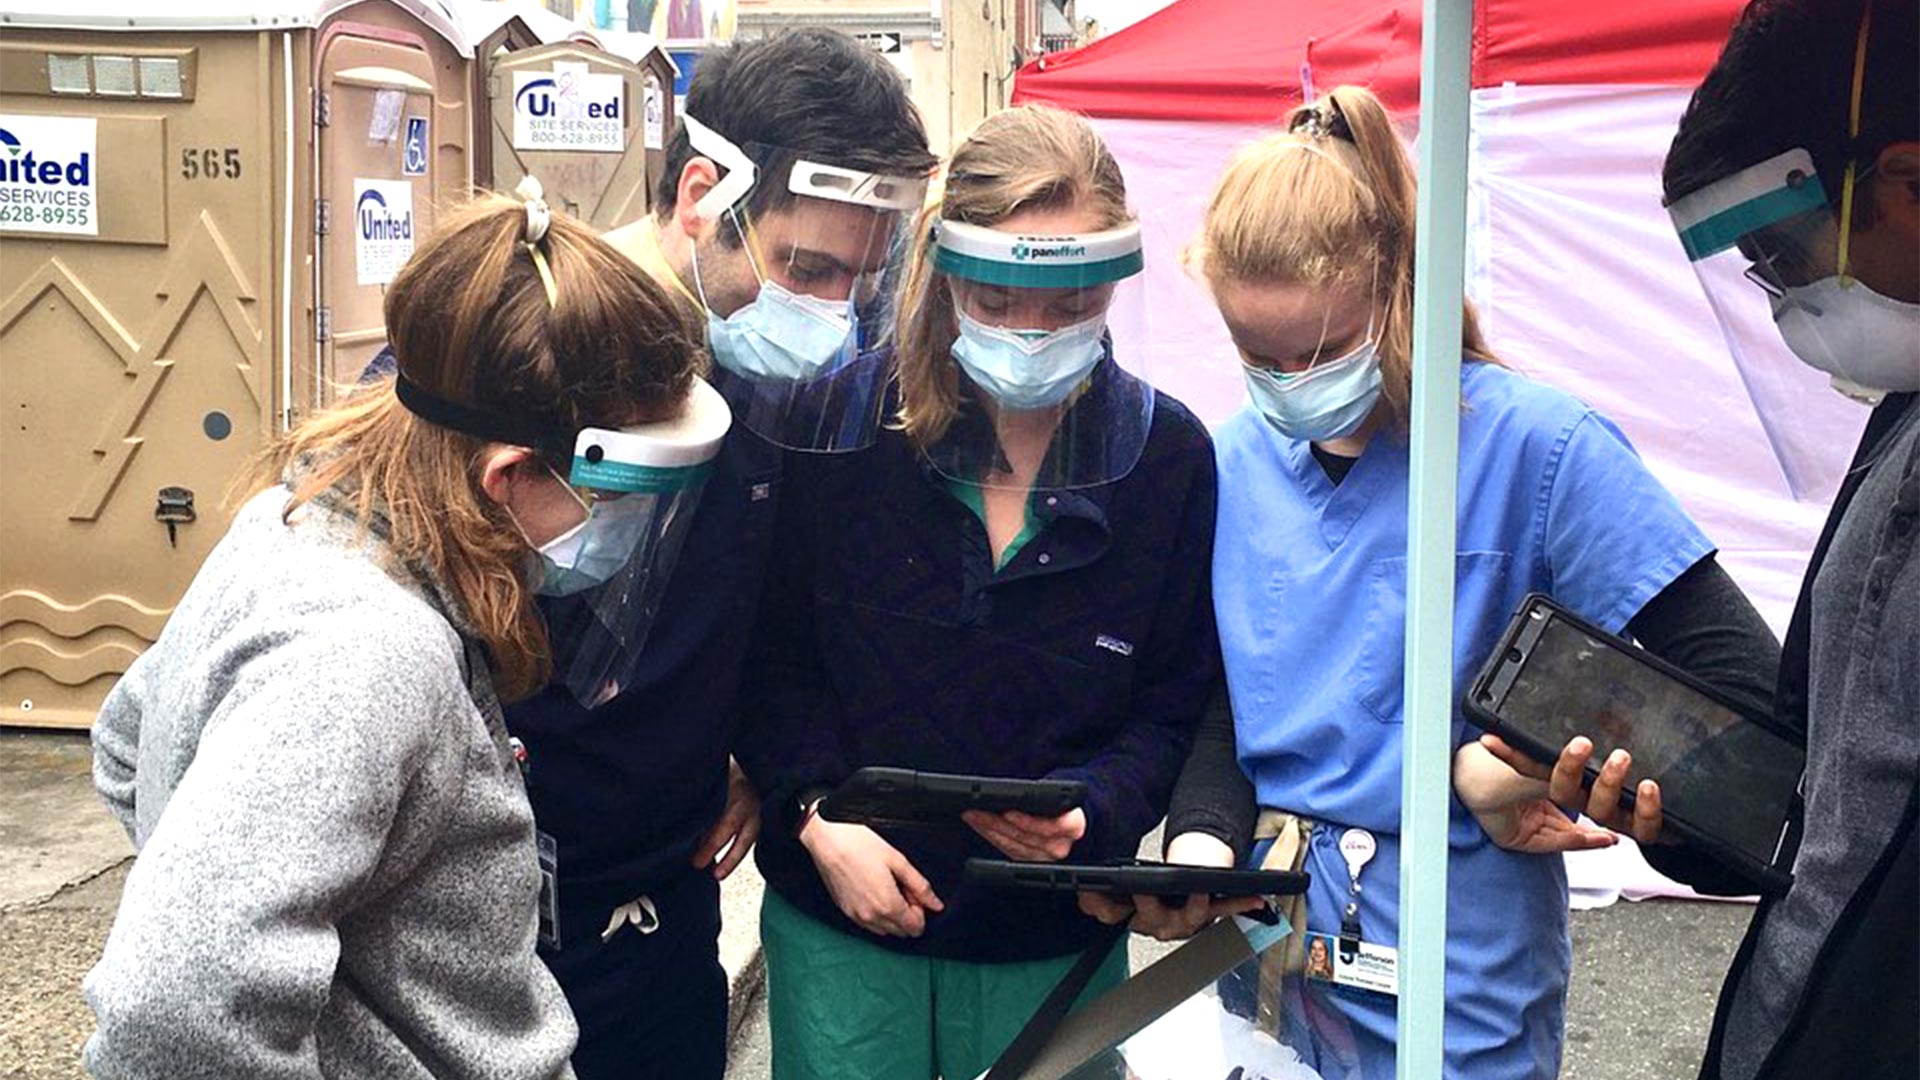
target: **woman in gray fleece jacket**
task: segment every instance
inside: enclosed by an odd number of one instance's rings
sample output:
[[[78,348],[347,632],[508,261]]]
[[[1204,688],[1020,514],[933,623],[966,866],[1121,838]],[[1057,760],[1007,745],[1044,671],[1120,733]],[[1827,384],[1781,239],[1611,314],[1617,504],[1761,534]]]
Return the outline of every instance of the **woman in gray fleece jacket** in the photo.
[[[486,196],[455,216],[389,286],[384,315],[401,374],[310,420],[264,457],[254,493],[194,581],[157,642],[132,666],[102,707],[94,732],[96,786],[140,849],[103,955],[84,985],[99,1026],[84,1050],[85,1067],[100,1077],[565,1077],[577,1030],[560,991],[535,954],[540,879],[533,821],[494,687],[510,700],[546,684],[550,667],[544,627],[532,601],[545,548],[599,521],[568,488],[562,451],[581,427],[638,425],[678,416],[693,389],[699,339],[670,296],[582,224],[547,214],[543,204]]]

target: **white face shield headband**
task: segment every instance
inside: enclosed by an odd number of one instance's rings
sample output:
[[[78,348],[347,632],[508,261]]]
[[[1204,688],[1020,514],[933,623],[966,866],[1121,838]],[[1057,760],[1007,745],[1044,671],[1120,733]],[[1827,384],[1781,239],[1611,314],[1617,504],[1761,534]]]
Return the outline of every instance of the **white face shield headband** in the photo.
[[[719,181],[694,206],[699,215],[732,232],[724,246],[743,250],[755,284],[753,298],[727,313],[714,309],[697,244],[692,267],[696,291],[707,308],[709,344],[718,368],[716,383],[745,425],[763,437],[789,449],[826,452],[853,450],[870,444],[878,428],[888,367],[867,354],[876,344],[868,327],[890,326],[882,282],[903,222],[922,206],[927,178],[878,174],[810,160],[787,148],[758,144],[738,145],[692,116],[683,118],[692,149],[725,170]],[[757,216],[746,207],[758,185],[784,175],[788,200]]]

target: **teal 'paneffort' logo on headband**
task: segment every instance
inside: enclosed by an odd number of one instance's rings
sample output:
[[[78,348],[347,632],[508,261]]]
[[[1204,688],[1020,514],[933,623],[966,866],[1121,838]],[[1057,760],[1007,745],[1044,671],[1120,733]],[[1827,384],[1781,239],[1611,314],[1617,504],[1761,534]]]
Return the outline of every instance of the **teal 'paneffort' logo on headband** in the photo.
[[[1064,244],[1036,247],[1023,243],[1016,243],[1012,249],[1012,256],[1017,261],[1075,258],[1085,258],[1089,249],[1084,245]]]

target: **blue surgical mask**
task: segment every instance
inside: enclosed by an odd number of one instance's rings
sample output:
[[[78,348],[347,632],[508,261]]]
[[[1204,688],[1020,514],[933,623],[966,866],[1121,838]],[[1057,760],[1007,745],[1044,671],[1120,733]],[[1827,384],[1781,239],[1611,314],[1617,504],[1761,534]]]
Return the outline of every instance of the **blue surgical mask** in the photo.
[[[588,510],[588,517],[581,524],[536,549],[538,569],[534,585],[536,593],[546,596],[569,596],[607,583],[628,564],[644,537],[651,518],[655,497],[640,492],[595,502]]]
[[[855,334],[855,316],[851,299],[835,301],[794,293],[773,280],[764,280],[755,299],[724,319],[707,306],[709,346],[716,362],[729,371],[751,378],[806,382],[829,372],[847,353]],[[703,305],[708,305],[699,273],[699,247],[695,245],[691,263]]]
[[[1102,359],[1105,313],[1055,331],[1019,330],[988,326],[970,317],[956,306],[959,332],[950,351],[965,373],[1003,406],[1023,411],[1051,407],[1065,400],[1086,378]]]
[[[1358,430],[1376,405],[1382,384],[1377,341],[1370,339],[1346,355],[1292,375],[1243,364],[1249,392],[1255,407],[1276,430],[1291,438],[1320,442],[1347,436]]]

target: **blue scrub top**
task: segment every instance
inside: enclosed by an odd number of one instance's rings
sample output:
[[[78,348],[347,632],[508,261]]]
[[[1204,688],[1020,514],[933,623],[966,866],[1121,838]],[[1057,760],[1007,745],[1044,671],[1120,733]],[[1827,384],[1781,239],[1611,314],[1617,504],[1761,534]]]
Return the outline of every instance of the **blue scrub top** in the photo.
[[[1340,832],[1357,825],[1375,834],[1380,850],[1362,874],[1361,921],[1365,940],[1396,947],[1409,454],[1404,436],[1376,435],[1340,485],[1333,485],[1304,441],[1288,439],[1247,408],[1218,433],[1219,503],[1215,560],[1215,601],[1242,766],[1254,782],[1261,805],[1300,813],[1320,822],[1309,848],[1309,930],[1337,933],[1350,879],[1337,847]],[[1653,595],[1714,549],[1647,468],[1618,429],[1575,398],[1491,364],[1469,361],[1462,369],[1453,696],[1457,702],[1525,594],[1543,591],[1600,626],[1618,632]],[[1570,956],[1564,866],[1560,857],[1520,855],[1497,849],[1456,800],[1450,823],[1446,1060],[1448,1077],[1494,1080],[1556,1076]],[[1344,991],[1323,1003],[1351,1021],[1356,1042],[1334,1056],[1359,1058],[1351,1072],[1328,1059],[1325,1076],[1391,1077],[1396,1008],[1389,997]],[[1479,734],[1456,709],[1454,745]]]

